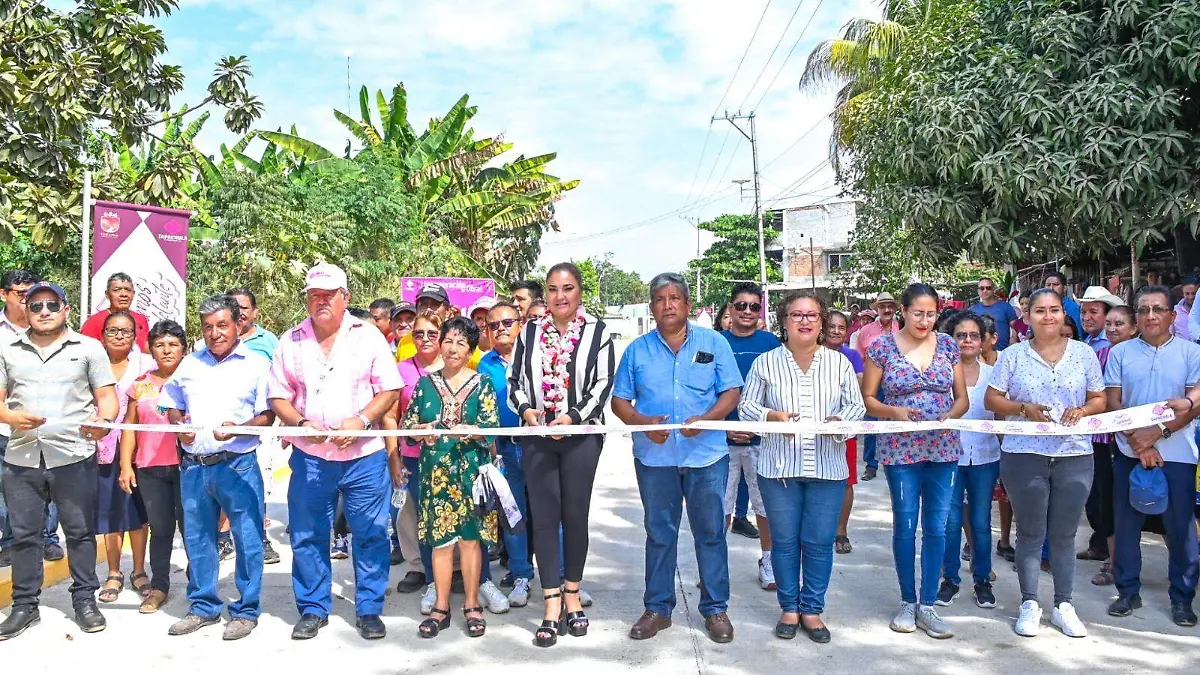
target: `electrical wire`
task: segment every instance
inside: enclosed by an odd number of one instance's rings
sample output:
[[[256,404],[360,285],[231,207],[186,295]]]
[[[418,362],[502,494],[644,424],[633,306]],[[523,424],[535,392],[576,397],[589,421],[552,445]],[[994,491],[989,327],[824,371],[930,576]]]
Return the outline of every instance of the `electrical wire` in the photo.
[[[754,106],[756,110],[782,73],[787,63],[804,37],[821,7],[824,0],[819,0],[816,6],[804,27],[781,64],[775,75],[763,91]]]
[[[762,78],[787,34],[788,30],[804,4],[805,0],[800,0],[796,8],[791,15],[780,36],[763,66],[750,88],[748,89],[745,97],[739,105],[738,109],[744,109],[746,103]]]

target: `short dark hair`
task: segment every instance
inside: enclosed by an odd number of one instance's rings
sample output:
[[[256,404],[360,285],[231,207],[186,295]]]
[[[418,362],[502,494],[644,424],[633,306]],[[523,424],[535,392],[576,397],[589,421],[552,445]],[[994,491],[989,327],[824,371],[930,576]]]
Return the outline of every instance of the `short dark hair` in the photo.
[[[986,313],[982,313],[977,316],[979,316],[978,321],[981,328],[986,334],[991,335],[997,334],[997,325],[994,317]]]
[[[185,354],[188,350],[188,343],[186,333],[182,326],[173,320],[165,319],[157,322],[152,326],[148,334],[148,343],[151,347],[155,341],[160,338],[169,336],[178,339],[183,347]]]
[[[439,343],[445,340],[451,331],[456,331],[463,335],[467,340],[470,349],[473,350],[477,348],[480,337],[480,333],[479,329],[473,321],[466,317],[459,316],[451,319],[443,323],[440,329]]]
[[[223,310],[229,310],[231,314],[231,319],[236,323],[242,319],[240,307],[230,295],[214,295],[208,297],[201,301],[198,308],[198,313],[202,321],[204,317]]]
[[[530,304],[530,308],[537,306],[545,307],[548,306],[544,299],[539,297],[532,300]]]
[[[390,313],[391,310],[396,304],[392,298],[383,297],[375,299],[371,302],[368,308],[371,311],[379,309],[383,309]]]
[[[730,302],[733,302],[740,294],[751,294],[757,297],[761,303],[763,296],[763,290],[758,284],[751,282],[739,282],[733,286],[730,296]]]
[[[226,291],[225,294],[232,297],[243,296],[249,299],[251,308],[257,309],[257,302],[256,297],[252,291],[247,288],[233,288]]]
[[[1170,289],[1162,285],[1154,285],[1144,287],[1137,292],[1134,304],[1135,308],[1143,296],[1157,294],[1161,294],[1166,298],[1168,306],[1171,306],[1171,300],[1172,298]]]
[[[1062,296],[1052,289],[1048,288],[1042,288],[1036,290],[1030,294],[1030,307],[1034,304],[1038,298],[1044,295],[1049,295],[1057,299],[1060,305],[1063,305],[1063,300]]]
[[[11,291],[15,285],[31,285],[40,281],[37,276],[25,270],[8,270],[3,276],[0,283],[5,291]]]
[[[1064,312],[1064,323],[1071,331],[1072,335],[1071,339],[1076,340],[1080,340],[1080,331],[1078,326],[1073,317]]]
[[[518,290],[529,290],[532,299],[539,299],[544,297],[544,287],[539,281],[531,279],[518,280],[509,284],[509,294],[514,293]]]
[[[560,262],[549,268],[546,275],[547,283],[552,275],[559,272],[565,272],[572,276],[582,291],[583,288],[582,273],[574,263],[570,262]]]
[[[1047,283],[1050,279],[1055,278],[1059,279],[1064,286],[1068,285],[1067,284],[1067,279],[1065,275],[1060,272],[1054,271],[1046,274],[1044,278],[1043,283]]]
[[[488,310],[488,314],[497,309],[503,308],[510,309],[518,315],[519,318],[520,314],[520,310],[515,304],[505,301],[500,301],[495,304]]]
[[[111,311],[105,318],[103,324],[103,328],[107,328],[110,322],[115,318],[123,318],[128,320],[133,326],[134,334],[136,337],[137,329],[137,325],[132,315],[127,311]]]
[[[111,275],[106,282],[105,289],[115,281],[123,282],[133,284],[134,282],[131,276],[123,272],[116,272]]]
[[[787,320],[789,306],[800,299],[810,299],[818,303],[821,323],[820,330],[818,336],[818,344],[823,344],[825,340],[825,333],[828,320],[828,309],[825,301],[809,289],[802,289],[786,295],[777,307],[776,316],[780,340],[786,342],[787,338]]]
[[[359,307],[350,307],[346,309],[351,315],[358,319],[365,321],[372,321],[374,320],[369,311]]]
[[[987,335],[988,331],[984,324],[984,320],[980,314],[970,311],[961,311],[956,314],[948,318],[943,325],[945,329],[943,332],[953,337],[958,328],[962,323],[970,321],[976,324],[980,331],[982,337]]]
[[[939,299],[936,289],[931,285],[923,283],[913,283],[908,285],[902,294],[901,299],[901,305],[906,309],[910,307],[915,300],[921,297],[932,297],[936,303]]]

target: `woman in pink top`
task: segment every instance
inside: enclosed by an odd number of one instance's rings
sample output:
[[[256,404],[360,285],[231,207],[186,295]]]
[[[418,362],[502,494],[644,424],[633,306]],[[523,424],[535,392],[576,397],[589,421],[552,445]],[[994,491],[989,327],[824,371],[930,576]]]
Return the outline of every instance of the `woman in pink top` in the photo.
[[[98,482],[95,517],[96,534],[104,536],[109,574],[98,596],[101,602],[111,603],[117,600],[124,585],[121,563],[124,536],[128,533],[132,551],[133,569],[129,580],[132,587],[144,596],[149,591],[150,585],[145,570],[145,561],[147,534],[145,508],[139,491],[124,492],[119,483],[120,464],[115,461],[121,432],[114,430],[97,442]],[[102,331],[102,344],[109,358],[116,384],[116,391],[121,408],[117,419],[121,419],[126,411],[128,393],[137,378],[153,367],[153,362],[144,354],[133,349],[138,336],[134,319],[127,312],[115,311],[106,316]]]
[[[150,589],[144,598],[139,611],[144,614],[154,613],[167,601],[170,584],[170,563],[176,526],[182,519],[178,445],[175,432],[122,431],[120,445],[120,487],[128,494],[141,493],[149,525]],[[123,421],[128,424],[169,424],[165,414],[158,406],[159,396],[165,383],[174,373],[186,352],[187,339],[183,328],[174,321],[164,320],[156,323],[149,332],[149,345],[155,368],[137,378],[122,400],[128,404]]]

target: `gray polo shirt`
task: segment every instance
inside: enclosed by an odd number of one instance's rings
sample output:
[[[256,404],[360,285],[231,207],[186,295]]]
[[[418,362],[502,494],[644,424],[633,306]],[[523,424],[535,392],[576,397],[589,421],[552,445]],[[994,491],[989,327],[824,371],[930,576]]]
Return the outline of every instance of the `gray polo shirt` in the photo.
[[[78,429],[95,411],[93,389],[116,384],[109,359],[100,342],[69,329],[57,343],[43,350],[30,343],[28,334],[0,343],[0,387],[6,392],[8,409],[29,411],[62,424],[24,431],[13,429],[5,456],[6,463],[36,469],[43,461],[46,468],[64,466],[92,457],[96,451],[96,442],[82,439]]]

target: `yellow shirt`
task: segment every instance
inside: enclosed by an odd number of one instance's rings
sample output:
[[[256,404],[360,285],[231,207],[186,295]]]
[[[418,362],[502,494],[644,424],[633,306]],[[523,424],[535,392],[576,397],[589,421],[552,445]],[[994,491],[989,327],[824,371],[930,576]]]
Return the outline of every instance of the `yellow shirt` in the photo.
[[[404,336],[398,344],[395,356],[397,363],[414,357],[417,352],[414,342],[410,334]],[[478,365],[484,354],[477,346],[467,364],[467,367],[477,371]]]

